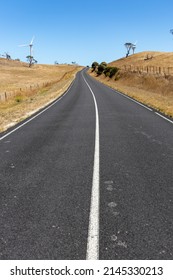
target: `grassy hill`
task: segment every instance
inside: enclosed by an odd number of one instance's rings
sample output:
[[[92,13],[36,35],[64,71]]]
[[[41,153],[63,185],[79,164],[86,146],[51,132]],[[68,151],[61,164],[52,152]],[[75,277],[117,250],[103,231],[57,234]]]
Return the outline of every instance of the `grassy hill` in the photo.
[[[56,83],[65,78],[65,75],[68,76],[73,72],[75,72],[78,67],[73,65],[43,65],[37,64],[29,68],[27,63],[12,60],[0,59],[0,95],[2,101],[5,91],[7,100],[8,99],[18,95],[24,96],[28,92],[31,96],[32,92],[31,90],[41,88],[48,84],[50,85]]]
[[[173,52],[158,52],[150,51],[147,51],[143,52],[137,53],[126,58],[122,58],[117,60],[110,63],[111,66],[121,67],[125,65],[144,66],[148,66],[167,67],[173,67]],[[148,56],[148,60],[147,58]]]
[[[24,119],[56,98],[64,92],[68,87],[74,78],[76,73],[83,67],[72,65],[35,65],[29,68],[27,63],[12,60],[8,60],[1,58],[0,61],[0,131],[3,131],[9,127],[15,124],[20,120]]]
[[[107,77],[103,74],[99,76],[94,72],[90,74],[97,78],[97,79],[113,88],[123,92],[132,97],[166,114],[171,117],[173,117],[173,53],[163,52],[155,52],[147,51],[131,55],[126,58],[122,58],[112,62],[108,64],[108,66],[117,67],[121,70],[115,76],[111,78]]]

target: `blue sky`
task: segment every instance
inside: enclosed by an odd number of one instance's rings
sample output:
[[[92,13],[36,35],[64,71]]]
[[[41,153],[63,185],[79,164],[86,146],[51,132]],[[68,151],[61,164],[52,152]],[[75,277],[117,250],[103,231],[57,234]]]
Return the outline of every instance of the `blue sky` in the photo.
[[[30,49],[26,47],[21,48],[17,45],[29,43],[34,34],[34,57],[41,63],[52,64],[56,61],[60,63],[70,63],[74,61],[81,65],[89,65],[94,61],[102,62],[103,61],[109,62],[125,56],[126,50],[123,43],[138,41],[137,45],[136,52],[147,51],[173,51],[173,35],[170,34],[170,29],[173,29],[173,0],[167,0],[106,0],[32,0],[1,0],[0,11],[0,55],[8,51],[12,58],[19,58],[25,62]]]

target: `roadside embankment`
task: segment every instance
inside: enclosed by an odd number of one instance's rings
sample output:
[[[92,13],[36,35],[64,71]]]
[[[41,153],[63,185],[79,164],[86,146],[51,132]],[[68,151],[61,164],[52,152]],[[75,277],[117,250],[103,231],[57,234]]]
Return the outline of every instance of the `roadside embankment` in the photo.
[[[132,72],[120,70],[116,75],[111,78],[107,77],[103,74],[98,76],[96,73],[89,70],[89,74],[101,82],[119,91],[124,93],[133,98],[173,118],[173,76],[169,75],[155,75],[148,73],[142,73]]]
[[[25,119],[42,108],[43,108],[64,93],[74,79],[77,72],[81,70],[83,67],[68,65],[36,65],[32,68],[30,68],[24,63],[9,62],[8,64],[1,60],[0,67],[0,89],[1,94],[0,107],[0,132],[7,130],[10,127]]]

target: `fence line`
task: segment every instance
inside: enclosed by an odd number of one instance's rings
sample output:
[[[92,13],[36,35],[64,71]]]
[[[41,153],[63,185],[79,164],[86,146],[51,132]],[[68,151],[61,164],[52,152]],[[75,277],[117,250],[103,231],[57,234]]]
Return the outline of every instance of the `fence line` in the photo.
[[[138,66],[128,65],[124,65],[122,68],[123,70],[132,72],[143,73],[157,74],[162,75],[173,75],[173,67],[167,67],[151,66]]]
[[[37,83],[13,90],[11,92],[3,91],[5,92],[0,92],[0,102],[4,102],[8,100],[13,97],[16,97],[21,96],[26,94],[28,96],[33,95],[31,94],[35,91],[38,91],[45,87],[53,86],[55,84],[67,79],[69,79],[68,74],[72,75],[71,74],[75,71],[77,67],[73,67],[75,68],[69,71],[65,71],[61,77],[60,77],[56,80],[52,80],[39,83]]]
[[[46,84],[44,83],[40,84],[36,84],[30,85],[24,87],[9,91],[0,92],[0,102],[4,102],[8,100],[13,97],[22,96],[24,94],[29,95],[27,96],[32,95],[32,92],[40,89]]]
[[[47,81],[41,83],[37,83],[20,88],[19,88],[15,90],[10,91],[12,92],[3,91],[5,92],[0,92],[0,102],[4,102],[8,100],[12,97],[14,97],[21,96],[26,94],[28,96],[32,95],[33,92],[38,91],[45,87],[48,87],[54,84],[62,81],[67,75],[68,74],[73,72],[74,70],[73,68],[73,70],[66,72],[57,80]]]

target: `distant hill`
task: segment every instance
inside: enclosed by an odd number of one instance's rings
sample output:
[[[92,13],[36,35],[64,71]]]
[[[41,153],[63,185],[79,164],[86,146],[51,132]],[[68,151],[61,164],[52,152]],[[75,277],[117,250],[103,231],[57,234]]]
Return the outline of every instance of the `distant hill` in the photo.
[[[78,71],[83,68],[76,65],[51,65],[37,64],[31,67],[26,63],[18,61],[0,58],[0,132],[5,130],[9,127],[24,119],[45,106],[54,100],[59,96],[62,95],[71,83],[75,76]]]
[[[148,66],[167,67],[173,67],[173,52],[160,52],[151,51],[147,51],[143,52],[137,53],[126,58],[127,57],[119,59],[108,64],[111,66],[115,66],[120,68],[124,66],[124,65],[141,66]]]
[[[13,59],[8,60],[4,58],[0,58],[0,66],[9,66],[14,67],[27,66],[28,64],[27,63],[16,60],[11,60]]]

